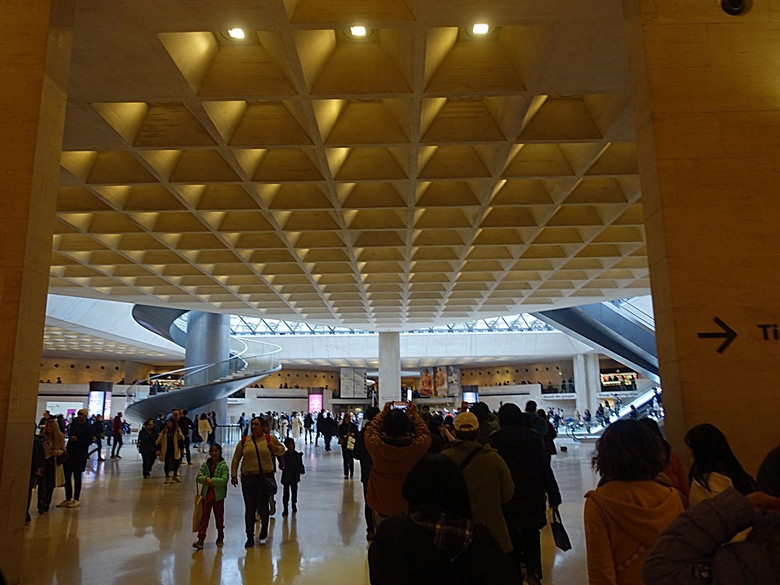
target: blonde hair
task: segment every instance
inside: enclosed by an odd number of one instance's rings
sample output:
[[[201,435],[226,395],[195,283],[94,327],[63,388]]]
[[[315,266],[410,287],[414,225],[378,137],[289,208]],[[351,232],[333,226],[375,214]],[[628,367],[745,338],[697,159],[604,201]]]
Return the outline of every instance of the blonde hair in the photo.
[[[65,438],[61,431],[57,420],[52,418],[47,421],[44,430],[45,441],[49,441],[52,449],[65,449]],[[50,437],[46,433],[46,429],[51,427],[53,430]]]

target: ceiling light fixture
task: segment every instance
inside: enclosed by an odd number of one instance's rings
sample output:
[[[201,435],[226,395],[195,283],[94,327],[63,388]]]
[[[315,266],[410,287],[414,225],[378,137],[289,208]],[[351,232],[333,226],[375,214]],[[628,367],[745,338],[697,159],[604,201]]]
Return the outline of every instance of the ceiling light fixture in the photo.
[[[360,38],[366,37],[368,33],[368,29],[362,25],[355,25],[350,27],[350,33],[353,37]]]
[[[472,34],[476,35],[481,36],[488,34],[490,30],[490,26],[485,23],[476,23],[472,25]]]
[[[232,28],[227,31],[229,37],[236,40],[241,40],[245,38],[245,33],[243,29],[239,28]]]

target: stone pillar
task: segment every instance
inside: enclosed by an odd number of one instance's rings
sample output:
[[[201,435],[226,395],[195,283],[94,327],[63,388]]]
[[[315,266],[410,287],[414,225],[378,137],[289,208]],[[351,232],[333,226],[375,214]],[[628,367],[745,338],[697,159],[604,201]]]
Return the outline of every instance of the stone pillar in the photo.
[[[187,335],[185,359],[185,367],[197,366],[225,362],[216,369],[214,368],[186,375],[186,385],[202,384],[228,374],[228,365],[226,361],[230,356],[230,315],[193,311],[188,314],[187,327]],[[228,423],[227,412],[227,398],[210,403],[202,408],[207,411],[215,411],[217,415],[217,421],[219,425]]]
[[[777,374],[780,369],[780,294],[780,277],[777,227],[780,223],[780,94],[776,80],[778,23],[770,3],[756,1],[745,16],[728,16],[717,2],[659,2],[655,0],[624,0],[624,7],[646,235],[668,438],[680,455],[684,457],[683,436],[694,425],[708,421],[723,430],[740,462],[754,475],[761,460],[779,441],[775,422],[780,416],[780,395],[777,389]]]
[[[387,401],[398,401],[400,397],[401,371],[400,344],[400,332],[381,332],[378,334],[379,356],[379,402],[377,406],[381,409]]]
[[[576,400],[576,407],[582,415],[587,408],[593,416],[597,407],[598,399],[598,394],[600,387],[600,378],[599,355],[595,353],[589,354],[576,354],[573,358],[574,376],[574,380]]]
[[[0,551],[0,568],[9,584],[19,583],[20,577],[25,509],[27,505],[32,438],[35,430],[38,380],[55,213],[71,51],[74,3],[68,0],[53,3],[48,1],[1,0],[0,5],[0,57],[4,67],[3,83],[0,89],[0,161],[0,199],[3,203],[3,228],[0,232],[0,331],[0,354],[4,362],[0,372]]]

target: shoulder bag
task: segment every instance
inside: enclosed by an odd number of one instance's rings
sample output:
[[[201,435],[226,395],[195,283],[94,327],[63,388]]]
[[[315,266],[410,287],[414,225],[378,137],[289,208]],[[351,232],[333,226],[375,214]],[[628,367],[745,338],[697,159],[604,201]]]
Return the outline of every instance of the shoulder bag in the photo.
[[[274,473],[265,473],[263,470],[260,456],[256,441],[253,435],[252,439],[256,452],[261,478],[261,490],[263,494],[270,496],[276,495],[278,488]]]
[[[199,489],[199,485],[196,481],[196,492],[194,500],[194,505],[192,517],[192,531],[196,533],[199,529],[201,523],[203,512],[203,499],[201,493],[201,489]]]

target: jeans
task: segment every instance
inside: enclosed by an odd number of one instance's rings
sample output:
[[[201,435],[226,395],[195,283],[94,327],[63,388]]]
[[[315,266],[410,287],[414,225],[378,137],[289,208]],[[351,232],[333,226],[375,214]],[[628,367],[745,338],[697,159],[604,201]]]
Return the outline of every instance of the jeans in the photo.
[[[155,452],[141,452],[142,460],[143,476],[148,477],[150,476],[153,465],[157,457]]]
[[[113,434],[114,440],[114,444],[112,447],[112,457],[118,456],[121,448],[123,444],[123,438],[121,433]]]
[[[283,505],[285,510],[287,510],[290,499],[292,504],[293,508],[296,508],[297,502],[298,482],[288,484],[283,484]]]
[[[67,501],[68,500],[74,499],[79,501],[82,485],[82,471],[74,471],[73,457],[64,462],[65,486],[65,493]],[[71,478],[73,479],[73,483],[71,483]]]
[[[342,452],[344,475],[346,479],[347,476],[352,477],[354,473],[354,459],[352,451],[342,446]],[[344,440],[346,441],[346,437]]]
[[[261,519],[261,534],[267,531],[269,520],[269,495],[262,493],[263,477],[258,474],[248,474],[241,477],[242,494],[245,506],[245,522],[246,534],[249,539],[254,537],[255,529],[256,515],[259,514]]]

